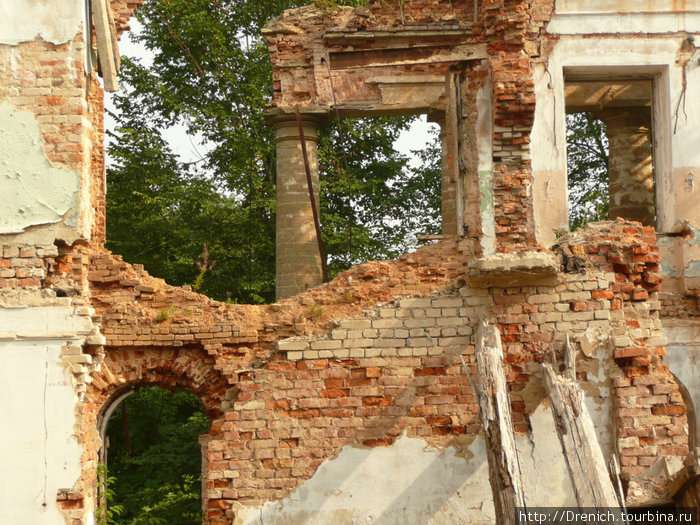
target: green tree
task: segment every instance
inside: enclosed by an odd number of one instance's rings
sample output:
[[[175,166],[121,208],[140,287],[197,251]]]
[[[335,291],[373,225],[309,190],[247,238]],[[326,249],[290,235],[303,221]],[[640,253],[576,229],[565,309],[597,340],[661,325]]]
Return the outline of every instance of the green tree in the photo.
[[[426,148],[414,152],[420,160],[420,168],[410,166],[408,158],[396,151],[393,146],[399,135],[409,127],[413,118],[382,117],[369,119],[345,119],[340,124],[336,121],[321,134],[319,150],[319,167],[321,186],[321,213],[323,221],[322,235],[329,258],[329,272],[333,275],[363,261],[396,257],[417,247],[416,236],[438,233],[440,226],[440,189],[441,177],[439,140],[436,133]]]
[[[271,68],[268,53],[260,38],[260,29],[268,19],[305,0],[274,0],[262,3],[200,0],[151,0],[136,12],[145,29],[135,38],[154,53],[153,66],[147,67],[138,60],[124,57],[120,74],[122,92],[115,97],[117,127],[109,153],[113,161],[108,167],[108,247],[174,285],[193,284],[201,274],[196,262],[201,260],[205,243],[214,265],[199,279],[200,291],[215,298],[243,302],[271,301],[274,297],[275,155],[271,131],[263,119],[263,108],[270,102]],[[436,227],[436,193],[434,162],[440,151],[431,145],[424,170],[409,169],[405,158],[393,150],[392,142],[409,121],[404,118],[343,120],[343,139],[334,125],[324,131],[321,148],[322,224],[331,269],[334,273],[362,260],[392,257],[415,246],[415,233],[433,233]],[[177,124],[184,125],[189,134],[201,137],[208,152],[196,163],[184,164],[162,138],[162,130]]]
[[[609,219],[609,193],[608,162],[609,148],[604,123],[589,112],[569,114],[566,115],[567,133],[567,167],[569,202],[569,223],[572,230],[589,222]]]
[[[123,401],[125,410],[116,409],[108,423],[107,432],[109,443],[108,463],[109,473],[113,478],[110,487],[113,492],[109,505],[122,507],[117,517],[112,517],[113,522],[128,525],[188,525],[201,523],[201,449],[197,438],[208,431],[210,422],[199,399],[190,392],[180,391],[172,393],[157,387],[139,389]]]

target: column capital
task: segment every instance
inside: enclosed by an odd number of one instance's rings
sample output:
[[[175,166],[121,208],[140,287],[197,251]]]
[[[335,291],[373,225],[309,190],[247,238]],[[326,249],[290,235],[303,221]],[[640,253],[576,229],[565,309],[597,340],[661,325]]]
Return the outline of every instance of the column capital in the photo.
[[[264,116],[267,124],[275,128],[296,123],[297,106],[275,106],[264,109]],[[330,108],[319,106],[299,106],[298,108],[304,125],[308,126],[312,126],[317,129],[327,125],[330,120]]]

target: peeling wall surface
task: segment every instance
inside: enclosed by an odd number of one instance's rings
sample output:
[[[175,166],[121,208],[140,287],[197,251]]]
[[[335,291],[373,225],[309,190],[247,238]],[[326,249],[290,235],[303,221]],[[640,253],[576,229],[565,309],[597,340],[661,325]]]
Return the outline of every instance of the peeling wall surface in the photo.
[[[278,302],[268,305],[230,305],[167,284],[106,250],[103,93],[89,57],[97,47],[83,21],[84,2],[36,1],[2,3],[0,38],[0,382],[0,472],[2,517],[12,522],[93,525],[102,417],[128,388],[146,384],[192,391],[202,402],[213,425],[202,441],[204,525],[367,523],[384,524],[494,523],[495,513],[477,395],[459,357],[476,375],[476,326],[484,319],[499,329],[518,460],[528,506],[575,506],[576,501],[542,380],[543,362],[562,362],[568,339],[604,459],[618,456],[629,503],[643,505],[675,502],[664,465],[682,465],[694,443],[689,421],[697,423],[700,298],[700,125],[698,31],[699,1],[507,0],[408,0],[398,5],[378,0],[359,6],[323,10],[313,5],[288,10],[262,30],[273,63],[273,100],[265,115],[276,133],[279,218],[304,225],[312,213],[304,188],[296,110],[300,113],[313,179],[316,175],[316,135],[337,109],[342,116],[426,113],[443,128],[443,234],[438,241],[391,261],[368,261],[322,285],[315,233],[295,227],[278,232]],[[565,121],[568,81],[647,79],[644,105],[652,110],[655,181],[651,225],[620,218],[568,232]],[[115,37],[125,30],[140,0],[109,0]]]
[[[0,417],[3,422],[3,431],[0,437],[0,485],[4,488],[0,493],[0,502],[3,506],[3,520],[9,523],[55,524],[64,522],[56,500],[57,490],[74,486],[81,474],[82,448],[75,433],[76,423],[74,408],[77,401],[75,386],[68,363],[63,358],[64,346],[74,340],[79,343],[77,335],[91,328],[80,318],[76,319],[72,308],[50,307],[46,308],[17,308],[1,311],[0,320]]]
[[[695,182],[700,164],[700,153],[696,145],[700,139],[696,123],[700,117],[700,102],[689,94],[700,91],[700,71],[697,35],[700,31],[700,5],[696,2],[669,2],[661,5],[657,2],[584,2],[559,0],[547,30],[558,37],[546,46],[546,53],[538,59],[534,69],[537,104],[532,135],[534,198],[537,239],[546,244],[554,243],[558,232],[567,230],[566,146],[564,77],[581,79],[648,78],[653,82],[652,110],[653,119],[656,225],[659,232],[677,231],[682,220],[690,223],[691,239],[670,238],[661,240],[668,290],[696,290],[700,284],[694,272],[700,253],[695,245],[697,227],[700,222],[700,190]],[[640,32],[648,33],[643,40],[629,34]],[[597,111],[602,107],[590,107]]]
[[[477,439],[466,450],[467,458],[457,456],[454,448],[439,450],[429,447],[423,440],[402,437],[390,446],[372,449],[344,448],[337,457],[322,464],[314,476],[288,497],[276,503],[267,503],[258,509],[242,509],[234,524],[252,525],[262,520],[273,525],[291,524],[366,523],[389,525],[421,522],[426,524],[451,523],[488,524],[495,520],[488,479],[488,470],[483,440]]]
[[[16,44],[33,40],[37,37],[54,44],[60,44],[72,40],[81,28],[84,20],[85,12],[85,2],[78,0],[66,0],[59,2],[53,2],[49,0],[24,0],[20,2],[7,1],[0,4],[0,19],[13,22],[4,25],[0,37],[0,44]]]
[[[700,25],[700,3],[696,0],[681,0],[662,2],[651,0],[628,0],[613,2],[602,0],[556,0],[556,14],[548,30],[553,33],[577,34],[614,33],[650,33],[697,32]]]
[[[667,340],[667,356],[666,361],[671,371],[685,387],[690,395],[695,411],[695,432],[696,440],[700,435],[700,417],[697,411],[700,406],[700,375],[698,371],[700,367],[700,320],[696,319],[683,320],[664,320],[664,333]]]
[[[54,223],[62,221],[69,226],[77,226],[77,194],[79,183],[78,173],[61,167],[53,167],[44,154],[40,126],[29,111],[16,111],[5,101],[0,104],[0,177],[0,234],[18,233],[31,226]]]
[[[0,407],[0,414],[5,429],[0,438],[0,461],[2,465],[0,502],[4,507],[3,518],[8,523],[25,523],[50,524],[63,522],[56,500],[57,489],[73,486],[81,474],[81,448],[74,434],[75,418],[73,412],[75,397],[69,373],[61,363],[59,346],[55,344],[24,343],[0,343],[0,395],[5,400]]]
[[[485,443],[480,435],[459,450],[452,447],[440,450],[431,447],[423,440],[402,436],[390,446],[372,449],[344,448],[337,457],[323,463],[312,478],[283,500],[267,503],[258,508],[240,507],[233,525],[255,525],[261,520],[272,525],[322,525],[330,523],[372,523],[378,525],[401,525],[409,523],[422,523],[426,525],[439,525],[444,523],[485,525],[494,523],[495,517],[490,486]],[[539,405],[532,415],[533,436],[519,436],[516,442],[529,504],[533,506],[575,505],[575,498],[568,480],[568,473],[558,442],[549,406]]]
[[[594,78],[613,78],[623,74],[643,76],[656,79],[658,104],[666,109],[677,108],[679,99],[683,96],[683,71],[676,63],[677,55],[683,44],[685,37],[646,39],[641,43],[636,38],[614,37],[593,38],[574,36],[563,37],[553,45],[546,62],[536,69],[536,87],[538,102],[532,136],[533,160],[533,173],[536,183],[535,203],[539,203],[538,219],[542,224],[540,240],[550,243],[554,241],[554,228],[568,223],[564,208],[556,203],[567,203],[565,179],[566,169],[566,148],[564,78],[567,71],[571,74],[588,75]],[[696,147],[690,145],[697,137],[697,131],[689,117],[679,109],[677,119],[670,111],[666,112],[659,107],[655,115],[656,140],[660,149],[674,151],[673,156],[655,157],[657,182],[657,220],[660,231],[670,231],[678,220],[685,219],[698,220],[693,206],[679,207],[683,203],[698,198],[696,186],[674,184],[671,179],[674,170],[694,170],[700,163]],[[687,98],[686,109],[687,115],[697,111],[698,101]],[[699,89],[698,85],[687,84],[687,94]],[[551,204],[555,207],[553,219]]]

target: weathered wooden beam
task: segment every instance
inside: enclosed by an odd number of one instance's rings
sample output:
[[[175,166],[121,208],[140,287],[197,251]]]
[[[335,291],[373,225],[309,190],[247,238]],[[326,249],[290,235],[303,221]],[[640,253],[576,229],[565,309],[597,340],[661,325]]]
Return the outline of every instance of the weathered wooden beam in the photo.
[[[503,354],[499,332],[495,326],[490,326],[484,320],[476,331],[476,359],[477,371],[476,388],[478,399],[480,416],[486,441],[490,483],[492,490],[498,525],[510,525],[516,523],[516,507],[525,507],[525,501],[522,478],[514,436],[509,398],[503,365]]]
[[[620,508],[620,503],[616,495],[614,487],[605,465],[605,460],[596,435],[593,423],[585,403],[584,393],[575,380],[557,375],[549,364],[543,365],[545,387],[548,394],[557,431],[566,463],[579,507],[607,507]]]
[[[107,1],[107,10],[112,46],[115,68],[117,72],[120,70],[121,63],[121,59],[119,50],[118,39],[118,35],[114,18],[113,10],[110,7]]]
[[[118,91],[118,83],[116,73],[116,64],[112,38],[112,34],[109,21],[108,6],[106,0],[91,0],[91,4],[96,38],[98,60],[104,82],[104,89],[108,92],[114,92]]]
[[[329,56],[331,70],[341,69],[375,67],[398,66],[439,63],[444,62],[460,62],[470,60],[480,60],[488,57],[487,49],[485,44],[461,44],[454,46],[427,46],[384,49],[357,50],[332,52]]]

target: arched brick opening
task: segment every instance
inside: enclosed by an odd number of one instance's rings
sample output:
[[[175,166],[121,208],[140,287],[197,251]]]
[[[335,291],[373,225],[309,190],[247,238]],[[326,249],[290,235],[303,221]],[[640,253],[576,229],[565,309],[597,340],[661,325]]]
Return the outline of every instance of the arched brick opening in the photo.
[[[189,390],[199,397],[205,407],[208,416],[213,420],[221,416],[221,402],[230,385],[215,366],[215,359],[203,351],[194,349],[177,349],[147,348],[145,349],[105,349],[105,358],[98,372],[92,374],[92,382],[88,392],[89,400],[94,402],[99,409],[98,414],[102,415],[108,406],[127,389],[134,386],[158,386],[165,389],[172,390],[180,388]]]
[[[204,351],[197,349],[174,349],[152,348],[128,349],[105,348],[105,357],[98,371],[92,374],[84,405],[83,443],[85,443],[84,460],[92,460],[83,474],[85,485],[94,501],[95,509],[99,505],[97,489],[97,465],[102,459],[101,449],[104,445],[102,435],[104,419],[109,417],[110,408],[122,402],[130,390],[138,386],[157,386],[167,390],[188,390],[199,398],[212,422],[209,433],[201,437],[202,453],[203,507],[206,514],[207,452],[211,436],[217,433],[221,425],[222,403],[231,386],[215,366],[215,360]]]

